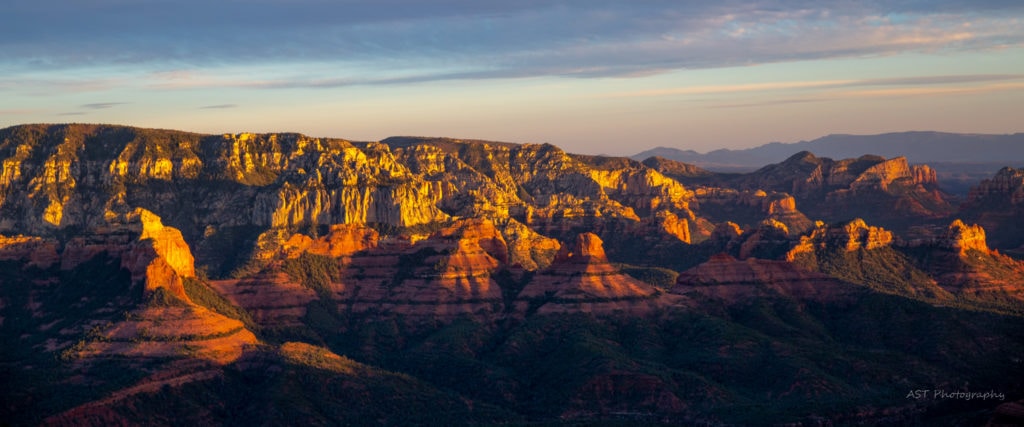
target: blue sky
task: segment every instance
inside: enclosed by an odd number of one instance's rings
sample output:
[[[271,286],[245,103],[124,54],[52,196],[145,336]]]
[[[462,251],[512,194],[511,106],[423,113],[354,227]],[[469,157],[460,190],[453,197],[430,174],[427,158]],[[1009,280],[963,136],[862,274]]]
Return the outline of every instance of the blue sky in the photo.
[[[0,19],[0,126],[24,123],[112,123],[216,133],[250,131],[296,131],[311,135],[374,141],[392,135],[446,136],[524,142],[549,142],[580,153],[631,154],[658,145],[703,151],[753,146],[772,141],[794,142],[834,133],[876,133],[911,130],[993,133],[1023,132],[1020,112],[1024,106],[1024,3],[1016,0],[858,1],[726,1],[708,2],[580,0],[551,1],[275,0],[240,1],[184,0],[6,0]]]

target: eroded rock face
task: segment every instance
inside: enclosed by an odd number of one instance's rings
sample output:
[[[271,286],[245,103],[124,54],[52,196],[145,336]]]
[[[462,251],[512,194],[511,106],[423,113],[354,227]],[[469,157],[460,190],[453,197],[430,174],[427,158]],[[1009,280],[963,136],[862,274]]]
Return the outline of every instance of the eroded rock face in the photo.
[[[716,225],[711,237],[712,240],[728,242],[738,238],[742,235],[743,231],[736,223],[727,221]]]

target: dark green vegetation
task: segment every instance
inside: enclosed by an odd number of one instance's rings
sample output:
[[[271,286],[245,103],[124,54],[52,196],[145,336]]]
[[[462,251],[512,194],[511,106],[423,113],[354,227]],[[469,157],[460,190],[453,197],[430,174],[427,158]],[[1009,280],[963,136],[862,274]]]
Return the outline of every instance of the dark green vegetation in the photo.
[[[99,329],[125,315],[126,311],[142,300],[141,290],[132,288],[126,271],[120,269],[117,263],[99,256],[71,270],[24,268],[21,262],[0,261],[3,326],[0,330],[0,415],[0,422],[35,425],[44,417],[92,400],[129,385],[144,375],[139,366],[119,361],[104,361],[80,370],[74,366],[75,360],[63,351],[44,352],[49,336],[38,332],[43,325],[50,331],[67,331],[72,347],[84,345],[97,337]],[[95,379],[92,383],[72,382],[68,379],[79,373]],[[47,303],[33,306],[32,301]]]
[[[204,281],[194,278],[186,278],[183,282],[186,294],[193,303],[204,307],[230,318],[242,321],[245,325],[245,327],[255,332],[259,332],[259,327],[252,318],[250,314],[243,309],[236,306],[212,289]]]
[[[176,387],[163,387],[157,392],[130,396],[99,415],[105,423],[115,423],[119,420],[146,420],[146,425],[231,425],[240,426],[263,425],[439,425],[488,424],[500,421],[516,421],[517,416],[492,405],[470,402],[451,392],[440,390],[412,377],[360,364],[344,358],[340,360],[328,359],[322,352],[295,350],[286,345],[280,350],[265,348],[252,352],[245,361],[225,367],[217,378],[192,382]]]
[[[253,420],[362,423],[482,424],[520,421],[581,420],[653,424],[727,423],[740,425],[811,421],[823,413],[840,420],[913,424],[948,415],[950,404],[969,422],[981,423],[994,402],[919,402],[905,397],[913,389],[993,389],[1019,398],[1024,370],[1015,360],[1024,349],[1024,319],[937,307],[899,297],[870,293],[843,305],[806,303],[781,298],[708,309],[718,313],[673,312],[644,317],[596,317],[588,314],[542,315],[494,324],[462,319],[448,325],[411,323],[402,317],[363,319],[332,318],[336,329],[310,324],[335,352],[380,368],[345,362],[352,369],[324,369],[315,361],[285,363],[262,352],[256,367],[228,367],[223,378],[137,397],[115,410],[128,417],[153,413],[162,424],[178,419],[166,414],[183,413],[197,422],[243,424]]]

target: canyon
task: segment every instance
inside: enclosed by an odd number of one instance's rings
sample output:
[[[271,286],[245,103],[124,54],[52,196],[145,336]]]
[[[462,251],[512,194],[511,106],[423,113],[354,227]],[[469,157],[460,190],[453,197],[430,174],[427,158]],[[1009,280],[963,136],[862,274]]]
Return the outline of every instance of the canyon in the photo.
[[[665,158],[637,160],[566,153],[554,145],[411,137],[362,142],[285,133],[211,135],[107,125],[23,125],[0,130],[0,339],[8,353],[0,357],[0,373],[8,384],[0,406],[0,419],[15,424],[204,423],[284,422],[380,424],[611,422],[724,425],[759,423],[814,425],[822,418],[839,422],[900,423],[947,419],[975,421],[993,414],[1000,402],[975,401],[947,414],[941,401],[907,401],[904,389],[974,386],[1003,389],[1012,399],[1022,399],[1024,296],[1022,172],[1009,167],[977,185],[963,201],[942,191],[935,170],[900,157],[865,156],[835,160],[803,152],[746,174],[719,174]]]

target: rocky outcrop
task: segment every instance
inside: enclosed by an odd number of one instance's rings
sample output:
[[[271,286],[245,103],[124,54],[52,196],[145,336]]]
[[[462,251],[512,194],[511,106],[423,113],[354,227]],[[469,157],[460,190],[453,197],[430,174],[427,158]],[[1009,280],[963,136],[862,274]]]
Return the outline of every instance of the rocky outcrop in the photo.
[[[577,238],[573,245],[564,245],[555,258],[556,262],[562,263],[603,265],[609,263],[603,247],[603,241],[597,236],[592,233],[581,233]]]
[[[851,221],[827,227],[822,221],[817,222],[809,235],[801,236],[800,240],[786,255],[787,260],[792,261],[801,253],[813,253],[818,250],[824,250],[850,252],[856,251],[860,249],[869,250],[890,246],[894,240],[893,233],[882,228],[868,225],[863,219],[858,218]]]
[[[989,248],[986,242],[986,234],[984,228],[976,224],[968,225],[957,218],[948,226],[944,234],[930,241],[914,242],[910,245],[919,265],[945,290],[963,299],[974,301],[984,305],[1005,309],[1024,300],[1024,263],[1009,257]]]
[[[791,240],[789,236],[790,232],[786,225],[774,219],[766,219],[758,224],[757,228],[745,232],[739,238],[740,243],[738,255],[740,259],[745,259],[753,257],[759,258],[772,259],[776,258],[790,248],[791,244]]]
[[[299,233],[293,234],[282,243],[280,242],[279,253],[264,255],[264,259],[276,256],[283,256],[287,258],[295,258],[303,253],[307,253],[335,258],[345,256],[350,256],[356,253],[376,248],[379,244],[380,236],[376,230],[362,225],[352,224],[336,224],[330,226],[327,235],[315,238]]]
[[[958,219],[953,221],[947,229],[946,233],[937,242],[940,247],[951,249],[965,255],[969,250],[974,250],[986,253],[990,252],[986,242],[985,230],[980,226],[976,224],[969,226]]]
[[[189,247],[185,242],[180,231],[171,227],[165,227],[158,216],[144,209],[138,209],[125,216],[126,227],[132,231],[139,230],[138,240],[130,245],[121,256],[121,266],[131,272],[133,282],[143,283],[144,296],[150,295],[158,289],[163,288],[182,300],[188,300],[182,282],[184,278],[195,277],[194,260]]]
[[[941,218],[953,212],[949,196],[939,191],[935,171],[926,165],[911,166],[903,156],[890,159],[868,155],[853,159],[836,160],[817,157],[808,152],[801,152],[778,164],[769,165],[757,171],[726,181],[724,185],[742,190],[759,190],[783,192],[793,195],[809,216],[830,221],[848,221],[858,216],[891,227],[907,228],[907,218]]]
[[[561,247],[561,243],[556,239],[541,235],[515,219],[506,219],[500,224],[501,232],[506,242],[509,255],[509,263],[529,271],[534,271],[548,267]]]

